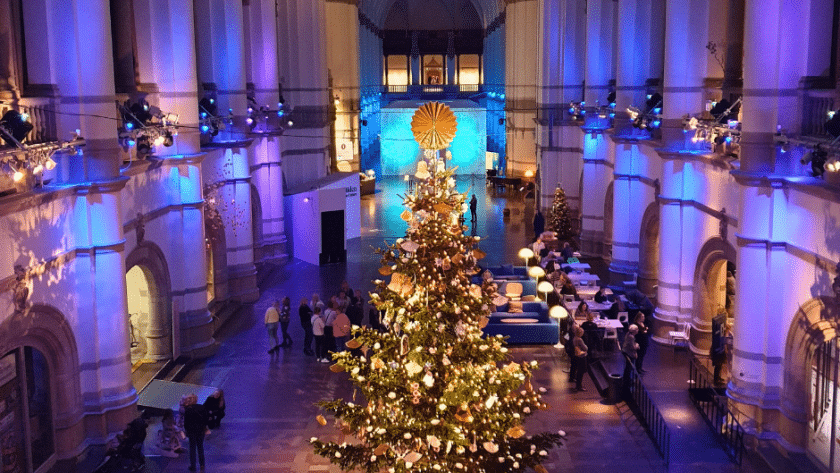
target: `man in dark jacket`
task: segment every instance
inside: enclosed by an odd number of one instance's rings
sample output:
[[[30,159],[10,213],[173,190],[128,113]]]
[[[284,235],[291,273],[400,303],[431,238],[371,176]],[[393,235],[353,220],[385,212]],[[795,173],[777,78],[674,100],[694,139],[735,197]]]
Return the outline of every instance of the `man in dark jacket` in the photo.
[[[305,336],[304,337],[303,350],[305,355],[314,355],[314,351],[312,349],[312,342],[314,338],[313,333],[311,320],[312,314],[312,308],[309,307],[307,298],[302,298],[299,310],[299,314],[301,325],[304,331]]]
[[[184,430],[189,440],[190,456],[190,464],[189,471],[196,471],[196,453],[198,453],[198,460],[201,470],[204,471],[205,467],[204,442],[205,432],[207,428],[207,418],[206,411],[203,405],[199,404],[191,404],[185,408],[184,417]]]
[[[533,228],[535,236],[535,239],[539,238],[545,230],[545,219],[539,208],[537,208],[536,211],[533,222]]]

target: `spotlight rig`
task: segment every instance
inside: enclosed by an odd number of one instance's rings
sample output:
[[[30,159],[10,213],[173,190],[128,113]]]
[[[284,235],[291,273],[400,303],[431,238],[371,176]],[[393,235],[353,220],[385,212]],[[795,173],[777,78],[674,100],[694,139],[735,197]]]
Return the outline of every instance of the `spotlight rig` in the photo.
[[[662,114],[662,96],[658,93],[648,94],[645,103],[644,110],[633,106],[628,107],[627,111],[632,121],[633,127],[640,129],[657,129],[661,126]]]
[[[707,142],[713,147],[718,145],[722,146],[725,154],[736,156],[739,149],[741,133],[741,122],[737,119],[741,100],[741,97],[733,103],[725,100],[709,103],[709,112],[711,118],[700,118],[686,115],[683,120],[683,133],[693,133],[692,142]]]
[[[122,104],[116,103],[122,119],[122,126],[119,131],[119,139],[125,148],[136,147],[138,157],[152,154],[153,147],[160,146],[171,147],[174,143],[174,136],[177,136],[179,115],[171,113],[165,113],[156,107],[152,107],[145,100],[141,99],[133,103],[130,99]]]
[[[781,153],[787,153],[794,146],[806,149],[800,160],[800,164],[805,165],[810,164],[810,172],[813,177],[823,177],[830,182],[837,183],[840,179],[840,110],[827,112],[828,119],[824,127],[827,134],[831,137],[830,141],[825,137],[791,138],[782,133],[781,126],[777,126],[777,132],[774,137],[774,141],[779,148]],[[831,179],[828,179],[826,173],[830,174]]]
[[[21,113],[16,110],[8,110],[0,120],[0,137],[6,145],[0,149],[0,169],[3,169],[11,175],[14,182],[21,182],[28,173],[43,181],[43,174],[45,170],[53,170],[56,166],[56,162],[53,158],[57,153],[72,150],[72,154],[80,153],[80,148],[85,145],[85,140],[80,135],[80,131],[77,129],[70,141],[56,141],[33,144],[24,144],[27,135],[33,128],[26,113]]]

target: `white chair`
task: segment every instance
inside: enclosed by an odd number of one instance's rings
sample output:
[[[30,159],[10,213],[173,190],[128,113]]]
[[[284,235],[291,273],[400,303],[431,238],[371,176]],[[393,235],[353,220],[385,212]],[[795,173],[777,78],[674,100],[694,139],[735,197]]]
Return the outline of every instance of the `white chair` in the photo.
[[[629,319],[628,312],[619,312],[617,317],[619,322],[623,325],[627,325]]]
[[[619,352],[621,350],[620,343],[618,339],[618,332],[616,328],[605,328],[605,332],[603,340],[606,342],[607,340],[613,340]],[[607,347],[605,342],[604,347]]]
[[[686,323],[676,323],[676,331],[670,331],[669,334],[670,341],[675,355],[676,351],[676,347],[679,345],[688,348],[690,337],[690,324]]]

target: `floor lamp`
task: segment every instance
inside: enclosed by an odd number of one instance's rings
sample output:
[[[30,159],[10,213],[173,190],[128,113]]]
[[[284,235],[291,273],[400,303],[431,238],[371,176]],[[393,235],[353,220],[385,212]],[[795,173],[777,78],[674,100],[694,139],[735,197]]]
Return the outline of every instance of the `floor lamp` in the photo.
[[[547,301],[547,294],[552,291],[554,291],[554,287],[552,283],[548,281],[544,280],[538,284],[537,289],[538,292],[542,292],[544,295],[544,300]]]
[[[518,256],[524,260],[524,265],[527,269],[528,265],[527,263],[529,259],[534,257],[534,252],[529,248],[523,248],[518,252]]]
[[[558,329],[558,342],[555,346],[555,348],[560,349],[565,349],[565,346],[562,341],[561,323],[563,319],[567,318],[569,315],[568,311],[563,307],[559,305],[555,305],[549,309],[549,314],[551,318],[557,319]]]
[[[545,275],[545,271],[539,266],[533,266],[528,269],[528,274],[529,276],[534,278],[535,280],[535,287],[540,277],[544,277]],[[536,300],[539,300],[537,295]]]

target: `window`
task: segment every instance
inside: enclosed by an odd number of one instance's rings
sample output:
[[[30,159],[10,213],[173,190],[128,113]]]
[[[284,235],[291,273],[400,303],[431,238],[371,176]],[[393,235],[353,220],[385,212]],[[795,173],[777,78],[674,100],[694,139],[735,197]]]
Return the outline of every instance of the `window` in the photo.
[[[461,55],[459,58],[459,84],[466,85],[476,85],[481,84],[480,71],[480,62],[479,55]]]
[[[422,57],[423,63],[423,73],[422,71],[423,84],[428,85],[440,85],[445,83],[446,78],[444,60],[444,55],[426,55]]]
[[[405,86],[409,85],[409,78],[408,57],[401,55],[388,55],[385,62],[387,70],[386,84],[390,86]]]

